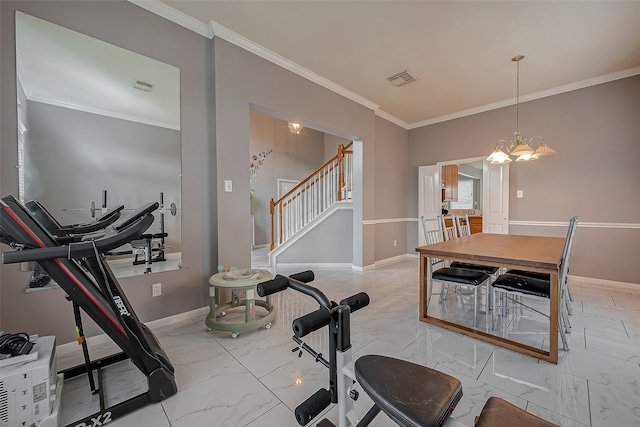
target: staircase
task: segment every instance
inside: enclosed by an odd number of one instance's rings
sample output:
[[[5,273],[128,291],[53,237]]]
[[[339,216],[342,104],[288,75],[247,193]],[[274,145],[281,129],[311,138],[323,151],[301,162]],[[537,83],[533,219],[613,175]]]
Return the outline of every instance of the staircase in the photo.
[[[272,251],[292,237],[304,227],[336,203],[342,201],[351,200],[352,188],[353,153],[351,149],[353,141],[345,146],[339,145],[337,154],[278,200],[271,199],[270,205],[271,223],[271,239],[270,250]]]

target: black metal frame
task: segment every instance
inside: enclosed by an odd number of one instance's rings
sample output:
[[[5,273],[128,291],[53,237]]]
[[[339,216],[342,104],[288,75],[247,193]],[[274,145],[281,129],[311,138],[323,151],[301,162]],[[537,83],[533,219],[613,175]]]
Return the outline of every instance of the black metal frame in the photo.
[[[173,366],[154,334],[140,321],[106,261],[104,253],[139,237],[153,223],[153,217],[148,211],[157,209],[157,203],[143,206],[127,218],[118,221],[99,239],[74,243],[63,246],[12,196],[5,196],[0,203],[0,229],[3,243],[7,243],[20,250],[2,253],[2,260],[4,264],[37,261],[67,294],[69,299],[80,308],[121,348],[124,352],[91,362],[84,348],[85,364],[63,371],[65,379],[86,373],[90,376],[93,369],[98,370],[98,391],[100,395],[100,411],[70,424],[71,426],[103,424],[148,404],[162,401],[177,392]],[[105,407],[100,369],[128,358],[147,378],[148,388],[146,392],[111,407]],[[76,324],[82,329],[78,315]]]

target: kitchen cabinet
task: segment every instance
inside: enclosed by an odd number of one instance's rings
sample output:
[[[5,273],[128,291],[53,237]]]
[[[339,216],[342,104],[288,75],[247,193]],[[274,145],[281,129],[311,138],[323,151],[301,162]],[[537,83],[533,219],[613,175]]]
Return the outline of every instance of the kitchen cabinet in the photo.
[[[469,228],[471,234],[480,233],[482,232],[482,216],[473,216],[469,215]],[[446,227],[451,227],[453,223],[453,217],[445,217],[444,219]],[[460,234],[459,229],[458,231],[458,237]]]
[[[458,201],[458,165],[447,165],[442,167],[441,173],[443,186],[442,191],[442,197],[443,201]]]
[[[480,233],[482,232],[482,216],[469,216],[469,220],[470,230],[471,234]]]

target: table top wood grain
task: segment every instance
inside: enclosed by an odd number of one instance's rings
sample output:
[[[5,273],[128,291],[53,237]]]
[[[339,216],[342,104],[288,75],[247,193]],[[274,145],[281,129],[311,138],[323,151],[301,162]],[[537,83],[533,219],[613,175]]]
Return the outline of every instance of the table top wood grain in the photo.
[[[506,265],[518,264],[524,268],[529,267],[557,270],[564,247],[566,238],[478,233],[465,237],[416,248],[416,252],[431,257],[454,258],[476,262]]]

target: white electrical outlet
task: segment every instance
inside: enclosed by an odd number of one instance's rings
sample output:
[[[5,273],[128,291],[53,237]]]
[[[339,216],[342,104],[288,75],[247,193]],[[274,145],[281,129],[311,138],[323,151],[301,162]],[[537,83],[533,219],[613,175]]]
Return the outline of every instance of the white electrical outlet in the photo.
[[[224,180],[224,186],[225,192],[232,192],[232,181],[230,180]]]
[[[156,283],[152,285],[152,297],[156,297],[161,295],[161,283]]]
[[[517,198],[523,198],[523,190],[517,190],[516,194]]]
[[[397,247],[397,240],[394,240],[394,247]]]

